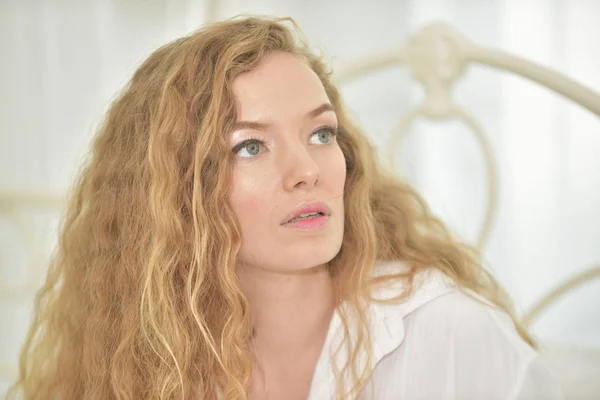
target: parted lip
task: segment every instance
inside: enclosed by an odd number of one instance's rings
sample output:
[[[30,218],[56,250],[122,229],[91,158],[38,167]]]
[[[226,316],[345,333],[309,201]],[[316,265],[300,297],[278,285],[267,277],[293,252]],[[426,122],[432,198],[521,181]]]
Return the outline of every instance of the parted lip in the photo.
[[[329,216],[331,213],[330,209],[324,202],[316,201],[312,201],[308,202],[304,202],[299,205],[282,220],[281,225],[287,224],[293,219],[305,213],[317,212],[321,213],[326,216]]]

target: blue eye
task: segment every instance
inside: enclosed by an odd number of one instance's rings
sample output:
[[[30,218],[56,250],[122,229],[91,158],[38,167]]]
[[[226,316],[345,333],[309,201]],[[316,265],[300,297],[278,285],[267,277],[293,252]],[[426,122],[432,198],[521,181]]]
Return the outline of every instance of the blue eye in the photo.
[[[262,146],[265,145],[263,141],[256,139],[250,139],[242,142],[235,146],[232,150],[233,153],[243,158],[250,158],[255,156],[259,154]]]
[[[311,139],[310,143],[320,145],[326,145],[331,143],[334,136],[336,136],[337,132],[334,128],[328,127],[324,127],[326,128],[321,128],[316,131],[311,135]],[[313,142],[312,138],[316,138],[316,142]]]

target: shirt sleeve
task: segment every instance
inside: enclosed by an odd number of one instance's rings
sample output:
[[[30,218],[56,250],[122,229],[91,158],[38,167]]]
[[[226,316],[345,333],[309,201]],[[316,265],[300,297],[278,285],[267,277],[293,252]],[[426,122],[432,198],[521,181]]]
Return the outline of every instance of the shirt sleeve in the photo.
[[[423,375],[429,375],[427,394],[436,394],[437,398],[463,400],[477,399],[498,400],[563,400],[564,396],[556,379],[544,366],[539,359],[537,352],[520,337],[508,315],[460,290],[455,290],[425,305],[409,317],[407,336],[408,342],[419,342],[417,347],[422,349],[419,363],[426,362],[427,368],[421,368]]]

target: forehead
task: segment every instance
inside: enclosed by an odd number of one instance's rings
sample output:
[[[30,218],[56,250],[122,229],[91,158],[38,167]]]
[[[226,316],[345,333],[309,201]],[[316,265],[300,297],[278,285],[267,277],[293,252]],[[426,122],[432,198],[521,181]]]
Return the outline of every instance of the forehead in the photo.
[[[321,104],[328,102],[328,98],[321,81],[305,60],[292,54],[281,52],[275,52],[265,57],[257,67],[236,77],[233,82],[233,91],[236,99],[238,111],[238,118],[245,119],[288,117],[292,118],[298,114],[303,114]]]

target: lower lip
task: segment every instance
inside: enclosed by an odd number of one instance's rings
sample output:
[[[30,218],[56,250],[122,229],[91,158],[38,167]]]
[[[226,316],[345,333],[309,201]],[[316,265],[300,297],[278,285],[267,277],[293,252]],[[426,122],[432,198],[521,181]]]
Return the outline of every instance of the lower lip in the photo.
[[[301,220],[294,222],[289,222],[283,225],[283,226],[288,228],[307,231],[314,230],[318,230],[323,228],[329,220],[329,216],[319,216],[319,217],[308,219]]]

